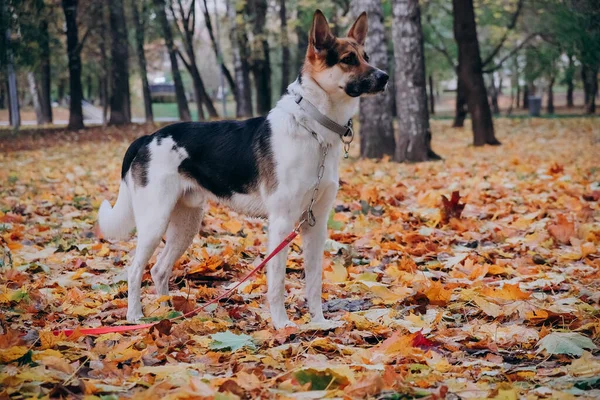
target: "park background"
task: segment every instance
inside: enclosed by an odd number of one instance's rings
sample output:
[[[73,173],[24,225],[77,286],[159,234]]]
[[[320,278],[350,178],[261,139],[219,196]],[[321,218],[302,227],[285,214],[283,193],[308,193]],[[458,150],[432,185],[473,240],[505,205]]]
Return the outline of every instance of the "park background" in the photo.
[[[600,3],[596,0],[296,0],[4,0],[0,13],[0,398],[171,399],[320,398],[435,399],[600,399],[600,163],[600,124],[596,114],[600,57]],[[155,329],[87,336],[78,329],[124,325],[127,302],[126,272],[135,250],[135,239],[108,241],[96,231],[97,209],[104,199],[116,202],[123,156],[131,141],[176,120],[242,118],[265,114],[299,72],[314,9],[322,8],[334,32],[343,36],[360,11],[368,11],[370,30],[366,45],[371,62],[394,77],[387,92],[361,100],[350,157],[340,162],[340,189],[329,219],[323,275],[324,315],[333,322],[324,328],[311,325],[304,299],[302,235],[291,244],[286,267],[287,312],[300,327],[274,331],[265,299],[266,276],[260,272],[219,305],[179,322],[169,320],[211,300],[247,274],[265,255],[266,223],[209,202],[200,233],[174,267],[169,299],[157,297],[149,271],[158,257],[155,253],[143,277],[142,300],[147,322],[163,321]]]

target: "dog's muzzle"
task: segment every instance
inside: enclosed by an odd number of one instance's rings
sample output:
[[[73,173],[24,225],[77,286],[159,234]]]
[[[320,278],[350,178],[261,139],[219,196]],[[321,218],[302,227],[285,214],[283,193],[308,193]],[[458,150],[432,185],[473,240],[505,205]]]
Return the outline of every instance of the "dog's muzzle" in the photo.
[[[358,97],[365,94],[375,94],[383,91],[386,89],[389,79],[389,75],[383,71],[375,68],[373,68],[369,73],[351,81],[346,85],[345,92],[352,97]]]

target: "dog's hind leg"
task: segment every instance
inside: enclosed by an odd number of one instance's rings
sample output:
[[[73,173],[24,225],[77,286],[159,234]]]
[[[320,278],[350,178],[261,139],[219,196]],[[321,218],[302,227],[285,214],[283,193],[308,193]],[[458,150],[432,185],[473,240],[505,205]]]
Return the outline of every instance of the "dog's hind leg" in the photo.
[[[138,237],[134,260],[128,269],[128,300],[127,321],[133,323],[138,322],[143,316],[140,297],[141,291],[142,277],[147,264],[158,245],[167,228],[172,211],[180,195],[179,183],[166,177],[143,188],[139,188],[134,192],[133,205]]]
[[[166,244],[151,272],[152,278],[155,284],[157,293],[161,295],[169,295],[168,285],[174,263],[183,255],[199,231],[203,215],[203,207],[188,207],[180,200],[172,211],[166,234]]]

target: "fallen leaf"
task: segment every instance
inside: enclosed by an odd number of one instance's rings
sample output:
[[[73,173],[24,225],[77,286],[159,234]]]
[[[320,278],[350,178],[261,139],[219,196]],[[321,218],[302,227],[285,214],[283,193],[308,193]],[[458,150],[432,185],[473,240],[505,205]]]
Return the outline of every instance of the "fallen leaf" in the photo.
[[[561,354],[580,356],[584,353],[584,350],[592,350],[597,349],[596,345],[587,337],[575,332],[553,332],[541,339],[537,344],[538,352],[545,351],[550,355]]]

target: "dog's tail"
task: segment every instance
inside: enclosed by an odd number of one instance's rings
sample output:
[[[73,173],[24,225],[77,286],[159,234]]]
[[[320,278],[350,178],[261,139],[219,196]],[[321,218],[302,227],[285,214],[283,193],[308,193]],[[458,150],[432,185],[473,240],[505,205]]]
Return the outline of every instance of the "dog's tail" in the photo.
[[[107,238],[116,239],[123,239],[127,237],[135,227],[135,223],[132,206],[130,192],[124,179],[120,186],[118,198],[113,208],[108,201],[104,200],[99,210],[98,219],[100,229]]]

